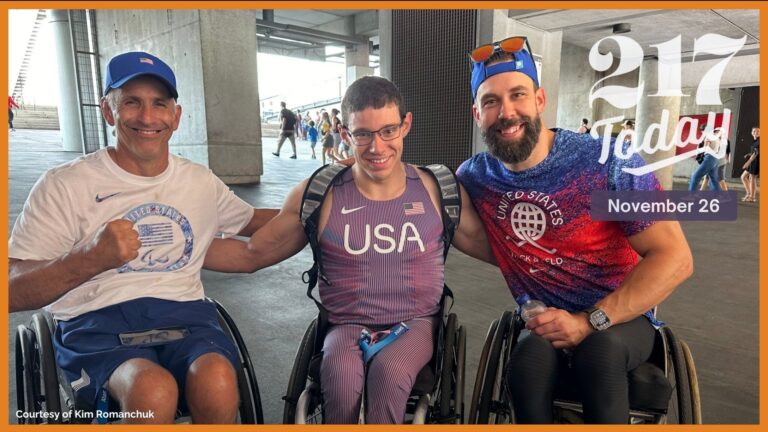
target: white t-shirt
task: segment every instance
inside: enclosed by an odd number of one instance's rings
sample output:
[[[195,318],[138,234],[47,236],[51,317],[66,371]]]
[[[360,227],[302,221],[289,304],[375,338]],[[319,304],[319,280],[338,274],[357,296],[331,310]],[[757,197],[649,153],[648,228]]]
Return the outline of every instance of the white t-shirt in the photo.
[[[237,196],[206,167],[170,154],[168,168],[157,177],[141,177],[126,172],[111,159],[106,148],[50,170],[37,181],[14,226],[9,242],[9,257],[24,260],[48,260],[57,258],[94,239],[99,229],[108,222],[120,218],[131,220],[142,244],[137,258],[121,267],[101,273],[45,307],[56,319],[67,320],[84,313],[141,297],[150,297],[179,301],[199,300],[204,297],[200,274],[206,251],[216,235],[230,237],[242,230],[252,218],[253,208]]]

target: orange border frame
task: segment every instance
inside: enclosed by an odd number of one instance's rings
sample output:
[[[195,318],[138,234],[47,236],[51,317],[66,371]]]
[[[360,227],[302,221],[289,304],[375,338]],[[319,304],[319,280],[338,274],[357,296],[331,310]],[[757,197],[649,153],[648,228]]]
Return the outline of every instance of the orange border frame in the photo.
[[[0,56],[0,84],[7,92],[8,54],[8,9],[17,9],[238,9],[272,8],[277,9],[312,9],[319,5],[317,1],[295,1],[287,2],[269,1],[259,2],[237,1],[192,1],[184,2],[162,1],[143,2],[137,1],[120,2],[94,1],[11,1],[0,4],[0,43],[6,55]],[[742,1],[725,2],[645,1],[610,2],[590,1],[574,2],[556,1],[541,1],[529,6],[553,9],[633,9],[644,8],[667,9],[759,9],[761,30],[768,22],[768,2]],[[326,1],[321,5],[326,8],[347,9],[435,9],[436,5],[443,9],[508,9],[513,3],[490,1],[444,1],[439,3],[423,1]],[[314,431],[318,430],[351,431],[425,430],[428,426],[329,425],[324,426],[252,425],[223,426],[186,425],[142,426],[145,431],[166,431],[170,429],[224,430],[297,431]],[[724,430],[755,431],[767,429],[768,421],[765,364],[768,357],[768,349],[761,336],[760,353],[759,425],[697,425],[695,430]],[[544,425],[535,426],[441,425],[433,428],[468,431],[509,430],[561,431],[565,427]],[[71,426],[57,425],[36,426],[32,425],[10,425],[6,407],[9,406],[8,393],[0,391],[0,429],[29,430],[40,428],[53,431],[60,430],[73,430]],[[765,257],[768,250],[768,233],[766,229],[768,205],[765,200],[760,200],[760,257]],[[564,429],[597,430],[638,430],[638,426],[591,426],[573,425]],[[768,125],[768,88],[760,90],[760,105],[763,109],[760,118],[760,124]],[[8,138],[5,134],[0,140],[6,150],[0,153],[0,162],[7,175],[8,168]],[[691,426],[663,425],[651,427],[658,431],[693,430]],[[760,61],[761,81],[768,76],[768,56],[762,56]],[[7,371],[10,354],[0,349],[0,362]],[[768,288],[768,274],[760,268],[760,288]],[[108,425],[110,430],[137,430],[133,425]],[[760,329],[763,336],[767,330],[768,318],[760,313]],[[8,330],[0,332],[0,346],[8,346]],[[7,296],[3,294],[0,298],[0,310],[7,310],[8,304]],[[7,259],[0,260],[0,273],[7,274]],[[765,296],[760,297],[760,312],[766,309]],[[6,204],[8,197],[7,186],[0,193]],[[8,390],[7,374],[2,373],[2,382]],[[764,152],[761,156],[763,166],[768,162],[768,157]],[[8,209],[7,203],[4,208],[4,214],[7,219]],[[3,250],[4,258],[7,258],[7,245]],[[3,291],[7,293],[7,278]],[[95,429],[98,425],[86,426]]]

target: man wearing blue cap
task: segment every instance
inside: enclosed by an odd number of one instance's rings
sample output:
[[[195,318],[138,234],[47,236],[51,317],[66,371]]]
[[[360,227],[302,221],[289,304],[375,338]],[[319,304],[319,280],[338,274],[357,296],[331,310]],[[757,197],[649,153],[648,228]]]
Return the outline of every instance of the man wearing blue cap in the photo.
[[[635,177],[621,170],[645,164],[638,154],[624,160],[611,156],[605,164],[599,163],[602,144],[587,134],[579,134],[561,129],[546,129],[540,119],[546,105],[545,91],[539,87],[537,70],[526,37],[512,37],[471,51],[473,114],[488,150],[464,162],[457,171],[484,223],[496,259],[514,297],[526,296],[542,301],[550,308],[526,322],[529,333],[518,342],[505,371],[518,423],[549,423],[553,421],[552,398],[562,392],[564,376],[576,383],[576,395],[583,403],[586,423],[627,423],[629,416],[627,372],[648,359],[654,344],[655,329],[662,325],[652,311],[661,302],[692,273],[692,257],[679,223],[670,221],[651,222],[639,221],[615,222],[594,221],[590,216],[590,193],[594,190],[656,190],[661,188],[653,173]]]
[[[277,212],[255,209],[237,197],[209,169],[169,153],[169,141],[181,119],[175,75],[169,66],[157,57],[140,51],[116,55],[106,67],[106,86],[100,108],[108,124],[115,127],[116,144],[47,171],[34,186],[9,238],[9,300],[11,312],[45,307],[58,322],[54,337],[57,364],[63,369],[80,403],[102,409],[96,402],[108,394],[119,403],[122,413],[139,413],[125,418],[127,422],[173,423],[178,401],[184,399],[195,423],[229,423],[235,420],[238,403],[237,383],[233,365],[238,361],[236,349],[219,326],[215,306],[204,300],[200,272],[207,249],[216,236],[250,235]]]

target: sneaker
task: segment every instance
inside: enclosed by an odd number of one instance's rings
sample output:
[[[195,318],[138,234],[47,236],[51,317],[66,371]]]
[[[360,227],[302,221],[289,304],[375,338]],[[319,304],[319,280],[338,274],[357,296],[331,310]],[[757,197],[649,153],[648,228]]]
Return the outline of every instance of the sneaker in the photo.
[[[275,152],[272,152],[272,156],[273,154],[274,156],[279,157],[279,153]]]
[[[17,130],[14,128],[13,128],[9,131],[14,132]]]
[[[294,153],[294,155],[290,156],[290,159],[297,159],[297,157]]]

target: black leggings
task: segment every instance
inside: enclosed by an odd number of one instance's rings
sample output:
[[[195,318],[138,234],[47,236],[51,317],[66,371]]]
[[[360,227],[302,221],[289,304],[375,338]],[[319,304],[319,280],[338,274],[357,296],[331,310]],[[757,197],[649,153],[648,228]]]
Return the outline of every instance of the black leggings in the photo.
[[[505,378],[512,400],[517,423],[549,424],[553,422],[553,397],[571,393],[583,403],[585,423],[626,424],[629,419],[629,405],[627,373],[648,359],[654,346],[655,330],[646,317],[641,316],[629,322],[615,325],[604,331],[592,333],[571,351],[570,357],[561,350],[555,349],[546,339],[524,330],[506,368]]]
[[[13,121],[14,115],[12,109],[8,109],[8,114],[9,128],[11,129],[15,128],[13,126]]]

